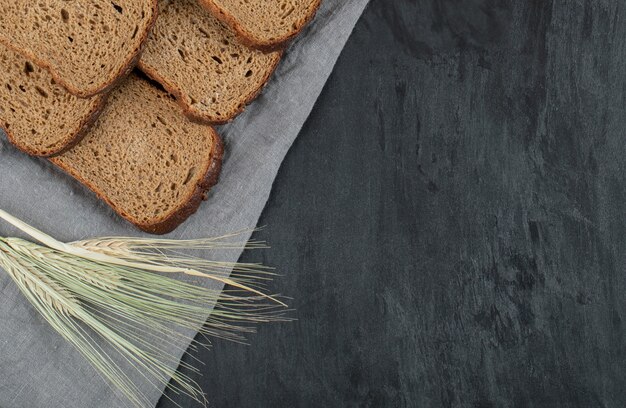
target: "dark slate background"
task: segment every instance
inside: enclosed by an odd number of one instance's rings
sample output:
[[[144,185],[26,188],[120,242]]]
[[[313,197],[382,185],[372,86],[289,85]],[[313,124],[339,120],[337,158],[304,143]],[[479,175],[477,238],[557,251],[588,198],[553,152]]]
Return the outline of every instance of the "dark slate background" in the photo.
[[[274,283],[275,290],[291,296],[297,322],[262,327],[246,347],[217,340],[213,350],[197,354],[206,365],[200,382],[214,407],[626,407],[626,167],[626,4],[623,0],[551,1],[455,0],[372,1],[347,46],[312,115],[283,166],[260,224],[269,226],[255,237],[271,242],[273,249],[244,255],[243,261],[259,261],[277,267],[285,275]],[[194,406],[186,399],[173,396],[183,407]],[[160,408],[175,406],[164,399]]]

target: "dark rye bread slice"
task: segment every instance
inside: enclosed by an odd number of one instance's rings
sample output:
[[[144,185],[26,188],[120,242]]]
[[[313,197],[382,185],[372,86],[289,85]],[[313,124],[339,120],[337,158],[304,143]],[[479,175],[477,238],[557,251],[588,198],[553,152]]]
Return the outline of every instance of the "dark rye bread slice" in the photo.
[[[147,233],[163,234],[173,230],[197,210],[208,189],[216,183],[220,172],[223,150],[221,139],[211,126],[194,123],[184,116],[171,96],[132,74],[120,87],[111,92],[108,103],[99,119],[85,138],[74,149],[49,160],[84,184],[106,202],[120,215]]]
[[[266,50],[279,48],[298,34],[314,16],[322,0],[197,0],[236,32],[244,43],[252,47]]]
[[[139,68],[151,78],[163,85],[170,93],[174,94],[188,116],[205,123],[222,124],[227,122],[238,114],[256,97],[275,69],[281,58],[282,52],[265,53],[244,46],[227,27],[199,5],[196,0],[160,1],[159,16],[139,63]]]
[[[128,74],[136,62],[156,17],[157,7],[156,0],[1,0],[0,5],[0,42],[18,51],[37,64],[48,69],[56,80],[74,94],[83,97],[87,97],[110,90],[122,77]]]
[[[26,153],[37,156],[52,156],[63,152],[78,142],[97,118],[105,102],[105,96],[100,95],[87,99],[82,99],[68,93],[66,89],[56,83],[48,71],[35,65],[21,55],[0,44],[0,126],[14,145]]]

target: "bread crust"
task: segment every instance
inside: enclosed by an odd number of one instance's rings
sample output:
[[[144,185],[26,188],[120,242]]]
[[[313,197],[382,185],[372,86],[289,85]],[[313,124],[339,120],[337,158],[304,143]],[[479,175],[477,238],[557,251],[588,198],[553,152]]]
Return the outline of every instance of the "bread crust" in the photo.
[[[186,100],[183,95],[184,93],[176,84],[169,81],[159,74],[158,70],[153,69],[149,66],[140,60],[137,67],[143,72],[151,79],[162,85],[164,89],[175,97],[177,102],[183,109],[184,114],[193,121],[205,124],[218,125],[222,125],[230,122],[237,116],[245,110],[246,106],[252,102],[261,92],[277,68],[284,54],[284,50],[280,50],[271,67],[255,89],[246,96],[241,104],[234,110],[225,115],[224,118],[218,119],[207,114],[203,114],[195,110]]]
[[[23,152],[32,156],[45,157],[53,157],[64,153],[78,144],[84,137],[99,117],[105,107],[108,96],[108,92],[107,94],[98,95],[94,97],[95,100],[92,108],[88,115],[82,119],[78,127],[75,132],[63,142],[59,148],[44,152],[36,151],[29,148],[21,144],[18,139],[9,128],[7,128],[4,124],[0,123],[0,127],[6,134],[9,141],[18,149]]]
[[[122,66],[114,78],[105,84],[93,89],[83,90],[76,88],[67,82],[52,68],[51,64],[39,58],[36,54],[20,48],[0,36],[0,42],[10,49],[22,55],[50,73],[53,79],[72,94],[81,98],[88,98],[100,94],[108,92],[117,86],[133,69],[137,64],[157,18],[158,10],[158,0],[152,0],[152,12],[146,28],[143,33],[137,46],[130,55],[126,64]]]
[[[202,202],[207,199],[206,193],[217,184],[221,171],[224,152],[224,146],[221,138],[213,128],[211,128],[212,136],[214,144],[208,166],[203,178],[197,183],[193,192],[187,201],[164,219],[156,223],[147,225],[139,224],[134,224],[139,228],[145,232],[157,235],[161,235],[166,234],[174,230],[196,212]]]
[[[50,158],[49,161],[80,182],[96,194],[99,198],[105,202],[116,212],[123,218],[130,222],[143,231],[149,233],[157,235],[162,235],[171,232],[181,224],[190,216],[195,213],[204,199],[207,191],[217,183],[221,170],[224,151],[223,143],[220,137],[214,129],[210,128],[211,135],[214,143],[202,178],[195,186],[194,190],[185,202],[169,214],[154,222],[155,223],[145,224],[137,222],[108,199],[105,193],[99,190],[93,186],[79,174],[59,161],[54,158]]]
[[[243,44],[266,52],[284,48],[286,44],[296,37],[302,30],[315,16],[321,4],[321,0],[313,0],[313,7],[310,13],[296,23],[297,29],[282,37],[270,42],[256,37],[253,33],[249,32],[234,16],[227,11],[221,8],[212,0],[198,0],[200,4],[209,10],[213,15],[232,29]]]

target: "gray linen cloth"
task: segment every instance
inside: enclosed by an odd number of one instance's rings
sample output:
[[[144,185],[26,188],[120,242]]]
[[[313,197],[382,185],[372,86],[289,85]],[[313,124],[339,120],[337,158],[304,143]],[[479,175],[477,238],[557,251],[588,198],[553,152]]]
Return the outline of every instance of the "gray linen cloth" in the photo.
[[[324,0],[315,20],[291,46],[273,78],[257,101],[232,123],[219,129],[226,142],[225,161],[220,183],[212,191],[208,202],[203,203],[199,211],[170,236],[174,238],[189,238],[214,236],[255,226],[268,198],[274,180],[282,160],[305,122],[358,18],[369,0]],[[67,408],[71,407],[108,408],[129,406],[127,402],[109,387],[73,347],[64,342],[29,305],[6,274],[0,270],[0,408],[29,407]],[[140,235],[135,229],[121,219],[83,187],[42,160],[27,157],[10,146],[4,136],[0,134],[0,208],[65,241],[77,240],[95,236]],[[163,388],[142,384],[143,393],[155,404],[161,396]],[[0,236],[24,236],[0,221]],[[240,256],[240,251],[216,254],[221,259],[233,262]],[[178,345],[184,350],[196,333],[188,332],[188,343]],[[140,374],[129,369],[130,376],[139,379]],[[279,280],[274,286],[279,291]],[[242,240],[250,238],[247,233]]]

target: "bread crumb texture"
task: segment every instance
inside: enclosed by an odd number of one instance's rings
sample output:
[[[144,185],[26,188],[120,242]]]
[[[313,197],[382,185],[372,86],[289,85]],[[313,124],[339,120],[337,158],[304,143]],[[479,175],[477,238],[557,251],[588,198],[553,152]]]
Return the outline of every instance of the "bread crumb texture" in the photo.
[[[278,45],[294,37],[312,19],[320,4],[320,0],[200,0],[200,2],[213,11],[243,37],[247,38],[251,45],[256,45],[263,48]]]
[[[266,53],[245,47],[226,26],[199,5],[196,0],[160,1],[159,17],[140,61],[140,68],[149,76],[160,83],[170,92],[175,94],[188,115],[196,119],[210,123],[225,123],[238,114],[258,93],[271,75],[281,58],[281,52],[272,52]]]
[[[57,154],[69,147],[81,136],[97,114],[103,101],[100,96],[89,99],[81,99],[69,93],[53,79],[49,72],[41,68],[19,54],[0,44],[0,71],[2,75],[0,81],[0,125],[6,132],[11,142],[27,153],[39,156],[48,156]]]
[[[144,42],[153,23],[156,11],[156,0],[47,0],[43,1],[23,0],[2,0],[0,4],[0,41],[27,56],[40,65],[48,68],[57,80],[72,92],[82,96],[89,96],[99,92],[111,85],[128,71]]]

